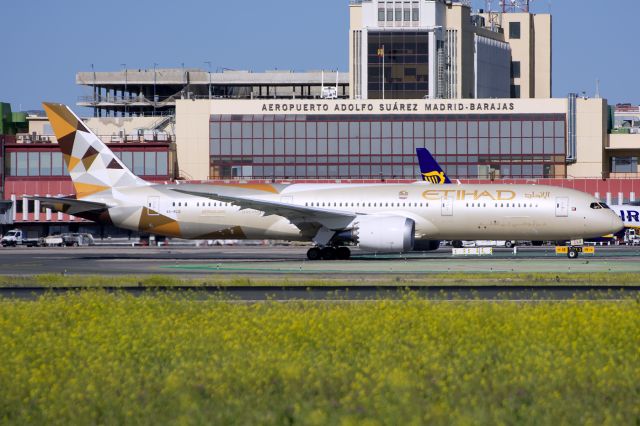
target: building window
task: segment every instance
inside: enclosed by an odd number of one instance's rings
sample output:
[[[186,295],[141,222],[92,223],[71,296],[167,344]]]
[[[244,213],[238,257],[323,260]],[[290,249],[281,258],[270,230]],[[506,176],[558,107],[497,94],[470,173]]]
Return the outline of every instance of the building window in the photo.
[[[387,11],[387,21],[392,22],[393,20],[393,10],[392,8],[388,8]]]
[[[412,10],[412,21],[415,22],[419,21],[419,8],[415,7]]]
[[[16,176],[27,176],[28,169],[27,152],[18,152],[17,155],[17,171]]]
[[[403,20],[408,22],[409,21],[411,20],[411,10],[407,8],[406,7],[403,11]]]
[[[561,114],[515,114],[508,115],[488,114],[473,118],[463,115],[436,116],[427,114],[419,115],[300,115],[291,116],[246,116],[242,119],[261,126],[294,123],[292,134],[283,139],[262,136],[268,132],[253,132],[252,144],[241,144],[237,154],[210,153],[210,173],[213,178],[226,178],[281,179],[287,177],[294,179],[332,179],[339,178],[366,179],[395,178],[413,179],[419,175],[415,154],[415,147],[427,147],[450,176],[463,179],[540,178],[547,177],[562,178],[566,175],[565,156],[565,116]],[[210,120],[224,124],[228,119],[215,114]],[[216,146],[219,135],[211,135],[211,146]],[[248,147],[262,146],[258,154]],[[291,143],[287,154],[287,143]]]
[[[378,11],[378,21],[382,22],[383,21],[385,20],[385,9],[383,8],[379,8]]]
[[[628,156],[630,157],[611,157],[611,163],[610,167],[612,173],[638,173],[638,157]]]
[[[511,98],[516,98],[516,99],[521,97],[521,90],[520,85],[511,85]]]
[[[400,8],[396,8],[395,11],[395,20],[396,22],[400,22],[402,19],[402,9]]]
[[[520,39],[521,37],[521,23],[519,22],[510,22],[509,25],[509,38],[512,39]]]
[[[368,99],[382,99],[384,89],[384,98],[393,99],[421,99],[429,94],[429,33],[425,31],[379,31],[369,33],[367,51]]]
[[[144,152],[140,151],[136,152],[133,152],[133,173],[137,175],[143,175],[144,173]]]
[[[51,155],[52,166],[51,167],[51,176],[57,176],[66,175],[68,174],[66,166],[62,163],[64,163],[63,157],[61,152],[52,152]]]
[[[519,61],[514,61],[512,62],[511,63],[511,77],[512,79],[521,77],[521,62]]]

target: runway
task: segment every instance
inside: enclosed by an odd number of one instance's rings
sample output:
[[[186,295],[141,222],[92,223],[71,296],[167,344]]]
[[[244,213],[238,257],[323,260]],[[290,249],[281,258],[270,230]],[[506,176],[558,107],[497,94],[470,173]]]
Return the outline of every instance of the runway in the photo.
[[[157,287],[153,288],[133,287],[108,287],[99,289],[77,288],[0,288],[0,299],[35,300],[46,295],[56,296],[85,291],[102,291],[113,294],[126,294],[136,296],[153,296],[162,294],[188,298],[195,300],[202,300],[214,297],[219,300],[249,302],[274,301],[370,301],[386,299],[396,300],[415,297],[441,301],[509,301],[520,302],[543,301],[585,301],[592,300],[613,301],[637,299],[640,295],[640,286],[596,286],[592,287],[574,286],[433,286],[426,287],[420,286],[366,286],[350,287],[328,286],[324,287],[274,286],[255,287],[251,286],[238,286],[236,287]]]
[[[363,253],[354,249],[352,259],[348,261],[307,261],[305,255],[307,247],[299,246],[147,247],[115,247],[94,246],[73,248],[0,248],[0,275],[22,276],[44,274],[123,275],[169,275],[183,277],[198,277],[216,274],[239,276],[290,276],[301,275],[336,276],[359,279],[377,275],[419,275],[448,272],[519,272],[524,273],[547,272],[617,272],[640,273],[640,249],[636,247],[597,247],[595,255],[583,255],[576,260],[569,260],[565,255],[556,255],[553,247],[520,247],[515,255],[511,249],[496,249],[491,257],[453,257],[450,248],[442,248],[434,252],[379,255]]]

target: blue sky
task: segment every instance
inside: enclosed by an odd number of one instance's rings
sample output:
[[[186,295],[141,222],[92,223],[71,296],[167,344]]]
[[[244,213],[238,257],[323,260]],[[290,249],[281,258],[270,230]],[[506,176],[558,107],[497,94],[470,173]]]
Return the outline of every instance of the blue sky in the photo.
[[[90,70],[93,63],[96,70],[118,70],[125,64],[130,68],[152,68],[154,61],[160,67],[207,67],[204,61],[212,61],[212,68],[247,69],[257,71],[272,69],[312,70],[321,68],[348,70],[348,0],[279,0],[275,1],[251,0],[224,2],[208,0],[110,0],[106,1],[68,0],[7,1],[0,9],[0,25],[3,43],[0,71],[0,101],[11,102],[13,109],[40,109],[40,102],[44,100],[74,104],[84,91],[75,84],[75,72]],[[640,88],[637,77],[640,59],[636,49],[640,0],[602,2],[591,0],[535,0],[532,10],[553,13],[553,95],[560,98],[573,91],[593,95],[597,78],[600,82],[601,94],[611,103],[624,102],[640,103]],[[473,1],[477,7],[483,7],[485,1]]]

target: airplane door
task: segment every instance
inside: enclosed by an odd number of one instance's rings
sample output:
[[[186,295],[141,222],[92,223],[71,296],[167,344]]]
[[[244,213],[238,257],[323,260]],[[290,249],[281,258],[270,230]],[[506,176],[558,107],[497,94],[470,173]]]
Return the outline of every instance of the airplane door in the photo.
[[[454,199],[451,197],[444,197],[442,198],[441,199],[441,215],[444,216],[452,216],[453,214],[453,203]]]
[[[159,203],[160,197],[159,197],[153,196],[155,197],[148,197],[147,203],[147,207],[149,210],[149,215],[159,215]]]
[[[568,212],[569,198],[567,197],[557,197],[556,200],[556,217],[566,217],[568,216]]]

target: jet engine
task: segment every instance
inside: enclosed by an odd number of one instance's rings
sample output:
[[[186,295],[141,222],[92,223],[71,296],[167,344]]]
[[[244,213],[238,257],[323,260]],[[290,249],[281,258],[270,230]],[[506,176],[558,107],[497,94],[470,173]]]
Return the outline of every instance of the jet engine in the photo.
[[[353,222],[353,226],[350,232],[350,239],[354,242],[358,244],[361,249],[369,251],[380,252],[404,252],[411,251],[414,245],[415,231],[415,222],[411,219],[403,217],[395,216],[382,217],[378,216],[360,216]]]

